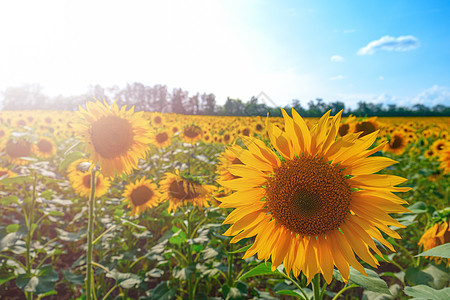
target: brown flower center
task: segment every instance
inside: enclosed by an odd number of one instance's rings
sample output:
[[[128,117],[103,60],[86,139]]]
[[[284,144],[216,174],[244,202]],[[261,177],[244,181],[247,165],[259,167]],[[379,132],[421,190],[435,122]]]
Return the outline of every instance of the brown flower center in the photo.
[[[200,135],[202,131],[201,128],[195,125],[190,125],[186,127],[185,127],[183,131],[185,136],[189,138],[193,139]]]
[[[356,128],[355,132],[360,132],[360,131],[364,132],[359,136],[362,137],[375,131],[376,129],[375,125],[371,122],[364,121],[356,124]]]
[[[175,180],[170,184],[169,191],[170,195],[174,198],[176,198],[182,200],[190,200],[195,198],[200,195],[197,191],[197,189],[196,184],[187,180],[185,180],[179,181]]]
[[[351,196],[351,189],[341,172],[337,167],[329,164],[317,158],[310,158],[302,157],[287,162],[274,171],[273,176],[269,177],[266,192],[266,201],[268,209],[275,219],[275,220],[294,232],[302,235],[311,236],[316,236],[338,228],[348,215]]]
[[[128,121],[117,116],[106,116],[92,124],[91,133],[91,138],[95,149],[103,158],[114,158],[124,154],[130,149],[133,143],[133,131],[131,125]]]
[[[9,157],[16,158],[29,156],[31,153],[31,143],[25,140],[19,140],[17,141],[9,140],[6,145],[5,149],[6,153]]]
[[[390,143],[390,147],[393,149],[397,149],[402,147],[403,142],[403,138],[397,135],[394,135],[393,139],[391,139]]]
[[[162,133],[158,133],[155,138],[157,142],[157,143],[161,144],[167,141],[169,138],[168,134],[165,132],[160,132]]]
[[[38,149],[42,152],[45,153],[49,153],[53,150],[53,146],[52,143],[47,140],[43,140],[45,139],[41,140],[37,143],[37,145]]]
[[[154,194],[154,193],[151,189],[146,186],[139,186],[133,190],[130,196],[132,202],[134,206],[139,206],[144,204],[151,200]]]
[[[91,176],[88,172],[88,174],[83,175],[83,185],[85,188],[90,189],[91,187]],[[96,176],[96,183],[95,185],[97,189],[100,185],[102,181],[101,177],[100,176]]]
[[[341,124],[339,128],[338,133],[340,136],[344,136],[348,133],[349,129],[349,124],[343,123],[345,124]]]

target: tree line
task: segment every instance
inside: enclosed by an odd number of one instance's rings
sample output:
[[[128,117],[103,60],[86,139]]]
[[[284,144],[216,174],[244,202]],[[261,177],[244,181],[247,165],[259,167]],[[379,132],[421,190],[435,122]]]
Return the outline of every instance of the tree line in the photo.
[[[225,105],[218,105],[214,93],[197,93],[190,95],[188,91],[176,87],[170,91],[167,86],[158,84],[153,86],[148,86],[138,82],[129,84],[122,88],[115,86],[104,88],[99,85],[91,86],[86,93],[74,96],[63,96],[49,97],[42,92],[42,88],[38,85],[26,85],[19,87],[11,87],[2,92],[2,110],[28,110],[32,109],[47,110],[78,110],[78,105],[84,105],[86,101],[95,98],[99,100],[105,99],[109,102],[116,100],[119,106],[126,105],[130,107],[134,105],[136,111],[148,111],[171,112],[181,114],[202,115],[239,116],[264,116],[268,113],[272,116],[281,116],[280,107],[273,107],[277,104],[267,105],[267,98],[253,97],[246,102],[239,99],[227,98]],[[288,105],[284,107],[288,112],[292,106],[303,117],[320,117],[329,109],[333,115],[343,109],[345,116],[351,115],[360,116],[412,116],[450,116],[450,106],[438,105],[431,107],[420,104],[416,104],[410,107],[406,107],[390,104],[386,106],[362,101],[358,102],[356,108],[346,107],[344,102],[338,101],[327,103],[319,98],[308,102],[306,107],[302,106],[299,100],[295,99]]]

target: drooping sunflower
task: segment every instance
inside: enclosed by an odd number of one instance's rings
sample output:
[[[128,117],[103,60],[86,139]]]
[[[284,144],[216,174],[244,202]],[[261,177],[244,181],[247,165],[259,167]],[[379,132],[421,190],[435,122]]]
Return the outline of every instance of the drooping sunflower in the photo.
[[[384,148],[384,144],[368,149],[375,142],[378,131],[359,138],[360,133],[348,134],[341,138],[336,139],[342,111],[329,121],[329,111],[310,129],[296,111],[292,110],[293,119],[283,110],[285,132],[266,119],[267,132],[275,152],[258,139],[242,138],[247,149],[238,150],[229,148],[242,164],[230,164],[227,168],[231,174],[240,178],[216,181],[220,184],[235,191],[232,195],[221,198],[223,208],[235,208],[223,222],[231,225],[224,235],[233,236],[232,242],[237,242],[244,238],[256,236],[253,245],[245,252],[244,259],[257,254],[259,259],[272,260],[272,270],[283,264],[288,274],[292,271],[296,277],[303,271],[309,282],[315,274],[322,273],[327,283],[331,282],[335,265],[346,282],[350,278],[349,264],[365,275],[364,269],[354,254],[375,268],[379,263],[370,250],[381,255],[373,239],[377,240],[394,252],[392,245],[383,238],[381,231],[394,238],[401,237],[388,226],[405,227],[387,214],[409,211],[402,206],[406,202],[391,192],[408,191],[409,187],[395,187],[407,179],[391,175],[373,174],[397,162],[388,158],[368,156]]]
[[[76,171],[68,174],[69,180],[73,188],[76,193],[83,197],[89,197],[91,190],[91,172]],[[95,177],[96,181],[95,188],[95,197],[100,197],[106,194],[111,184],[109,179],[101,174],[102,173],[97,173]]]
[[[436,223],[426,230],[417,244],[423,246],[423,250],[426,251],[435,247],[443,244],[450,243],[450,219],[446,220]],[[443,259],[439,257],[425,257],[429,259],[432,258],[436,261],[435,262],[439,264]],[[449,265],[450,261],[448,258],[447,261],[447,266]]]
[[[212,198],[212,194],[216,189],[216,187],[212,185],[203,185],[191,179],[182,177],[177,169],[175,174],[171,173],[165,173],[164,179],[159,182],[161,195],[161,202],[169,201],[169,205],[168,212],[175,212],[178,207],[183,206],[189,203],[197,206],[200,210],[204,207],[209,207],[208,201]]]
[[[119,109],[115,101],[110,107],[106,102],[102,103],[98,101],[96,102],[87,102],[86,106],[86,110],[81,107],[77,114],[80,118],[80,124],[73,125],[86,143],[86,152],[90,153],[90,158],[94,164],[99,163],[102,174],[109,177],[114,177],[116,172],[118,176],[124,173],[129,175],[132,170],[137,168],[139,158],[144,159],[148,151],[150,140],[150,127],[147,120],[143,116],[143,112],[134,113],[134,107],[126,111],[126,105]]]
[[[391,136],[389,142],[384,146],[383,151],[388,152],[390,152],[399,155],[403,154],[407,146],[407,141],[405,135],[402,131],[395,131]]]
[[[139,179],[134,183],[129,183],[125,188],[125,192],[121,195],[126,198],[123,201],[128,203],[128,207],[132,207],[131,216],[138,215],[145,211],[148,208],[156,207],[160,202],[161,195],[157,189],[157,185],[149,179],[145,179],[143,176],[139,181]]]
[[[33,144],[25,139],[21,138],[17,140],[10,139],[6,142],[5,149],[6,154],[9,162],[14,163],[20,165],[27,165],[31,161],[21,158],[23,157],[27,157],[31,156],[34,150]]]
[[[56,153],[56,149],[55,142],[51,139],[47,137],[41,137],[35,145],[35,153],[40,157],[44,158],[48,158],[52,156]]]

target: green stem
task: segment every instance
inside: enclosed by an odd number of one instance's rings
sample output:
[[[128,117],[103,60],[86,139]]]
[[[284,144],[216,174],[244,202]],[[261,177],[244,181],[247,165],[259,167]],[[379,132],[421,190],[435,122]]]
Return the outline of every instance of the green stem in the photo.
[[[321,290],[320,283],[320,274],[316,274],[313,278],[312,280],[312,284],[314,295],[314,300],[319,300],[321,299],[320,294]]]
[[[104,295],[105,296],[101,299],[106,300],[109,295],[119,286],[115,285]]]
[[[87,239],[88,245],[86,257],[87,257],[86,266],[86,277],[85,281],[86,289],[86,300],[90,300],[92,296],[92,264],[93,243],[94,211],[95,197],[96,177],[95,179],[96,172],[94,167],[91,171],[90,185],[91,191],[89,201],[88,222],[88,226]]]
[[[117,227],[117,225],[114,225],[112,226],[108,229],[105,231],[93,241],[93,244],[96,244],[101,238],[101,237],[111,231]]]
[[[26,241],[26,269],[27,275],[31,275],[32,264],[31,257],[31,241],[33,233],[33,229],[34,207],[36,199],[36,191],[37,179],[37,175],[36,171],[33,171],[33,187],[31,203],[29,209],[29,213],[27,225],[28,229]],[[27,300],[31,300],[33,297],[33,293],[27,291],[26,296]]]
[[[354,284],[350,284],[352,285],[347,286],[342,289],[334,296],[332,300],[337,300],[340,295],[345,291],[352,288],[358,287],[358,285]]]
[[[392,240],[392,243],[399,248],[411,259],[411,263],[414,264],[416,260],[414,256],[410,253],[411,252],[399,243],[394,240]]]
[[[26,267],[18,260],[13,257],[8,256],[6,255],[0,254],[0,258],[1,257],[12,260],[18,264],[21,268],[26,269]]]
[[[306,300],[310,299],[308,297],[301,286],[298,283],[298,282],[289,277],[286,273],[282,272],[280,272],[281,275],[292,282],[300,291],[302,294],[305,300]]]
[[[229,287],[232,287],[234,282],[233,275],[233,254],[229,253],[234,251],[233,250],[232,246],[233,247],[231,243],[229,243],[230,247],[230,251],[227,252],[228,268],[228,274],[227,283]]]

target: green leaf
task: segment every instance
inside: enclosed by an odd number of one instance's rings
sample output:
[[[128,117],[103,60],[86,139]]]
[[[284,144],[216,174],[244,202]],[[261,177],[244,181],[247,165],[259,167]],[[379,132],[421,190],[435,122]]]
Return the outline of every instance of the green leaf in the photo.
[[[186,235],[180,228],[177,232],[169,238],[169,242],[172,244],[177,245],[182,245],[180,244],[187,242]]]
[[[411,212],[415,214],[426,213],[427,211],[427,207],[425,203],[421,201],[417,202],[416,202],[408,207],[408,208]]]
[[[405,294],[414,298],[411,299],[424,299],[435,300],[450,299],[450,289],[449,287],[439,290],[437,290],[425,285],[417,285],[413,287],[406,286],[404,290]]]
[[[228,253],[233,254],[244,252],[246,252],[251,246],[252,245],[249,245],[245,246],[237,250],[228,252]]]
[[[446,243],[446,244],[441,245],[421,253],[415,256],[433,256],[437,257],[450,258],[450,243]]]
[[[86,230],[85,228],[79,229],[81,230],[77,233],[68,232],[63,230],[59,228],[55,228],[55,230],[57,233],[59,238],[63,241],[69,242],[76,241],[80,240],[86,232]]]
[[[47,264],[42,266],[39,270],[38,276],[31,274],[20,274],[16,279],[16,285],[24,291],[33,293],[38,294],[42,294],[54,290],[55,283],[58,281],[59,277],[57,272],[53,269],[51,265]]]
[[[14,195],[10,195],[5,197],[0,200],[2,206],[6,206],[14,203],[15,204],[19,204],[18,197]],[[1,182],[0,184],[1,186]]]
[[[350,268],[350,275],[349,282],[356,284],[362,287],[367,290],[375,292],[384,294],[391,295],[389,290],[385,281],[381,279],[375,271],[364,268],[368,276],[365,276],[358,271],[351,267]],[[333,273],[333,277],[338,280],[342,282],[343,281],[338,270],[335,269]]]
[[[71,272],[73,271],[68,270],[64,270],[63,273],[64,279],[65,279],[71,283],[72,283],[76,285],[83,285],[85,281],[85,276],[81,274],[75,274]]]
[[[417,269],[413,267],[411,267],[406,270],[405,275],[405,279],[410,283],[414,285],[426,285],[430,286],[433,282],[433,277],[429,274],[428,274],[421,270]]]
[[[107,273],[106,277],[115,279],[116,280],[116,284],[118,284],[122,287],[127,289],[136,287],[138,285],[142,282],[142,278],[139,276],[135,274],[131,273],[122,273],[118,271],[114,268],[113,270]]]
[[[44,199],[50,200],[53,195],[54,194],[52,190],[46,190],[41,193],[41,197],[46,198]]]
[[[48,215],[61,217],[64,216],[64,213],[60,212],[61,211],[57,211],[51,210],[53,211],[49,211],[48,214]]]
[[[150,290],[149,292],[150,296],[150,299],[167,300],[172,300],[175,296],[177,289],[176,287],[169,289],[167,281],[161,281],[155,288]]]
[[[279,274],[278,270],[272,271],[271,269],[271,265],[273,265],[269,262],[265,263],[262,263],[257,266],[249,271],[242,275],[238,280],[242,280],[248,278],[256,276],[268,275],[272,275]]]
[[[132,222],[128,220],[121,218],[120,219],[122,223],[122,224],[131,226],[142,230],[146,230],[147,228],[144,226],[139,225]]]
[[[30,183],[34,180],[29,176],[18,176],[14,177],[10,177],[0,180],[0,184],[7,185],[14,184],[18,184],[20,185],[26,183]]]
[[[195,271],[195,266],[189,266],[185,268],[178,268],[174,269],[173,274],[174,277],[181,280],[189,280],[190,275]]]
[[[84,155],[82,152],[78,151],[73,151],[75,152],[71,152],[65,156],[64,160],[61,163],[59,167],[60,172],[61,171],[64,171],[70,164],[79,159],[85,156]]]
[[[14,233],[18,231],[20,227],[20,225],[18,224],[10,224],[6,227],[6,231],[9,233]]]
[[[441,289],[447,286],[450,280],[450,274],[445,266],[439,265],[441,266],[432,265],[434,264],[429,264],[423,271],[427,274],[431,275],[433,279],[433,281],[428,285],[436,289]]]
[[[283,295],[295,297],[299,299],[304,299],[304,297],[299,293],[293,290],[282,290],[275,292],[280,295]]]
[[[14,273],[12,272],[7,271],[4,271],[0,272],[0,285],[2,285],[10,280],[14,279],[15,277]]]

